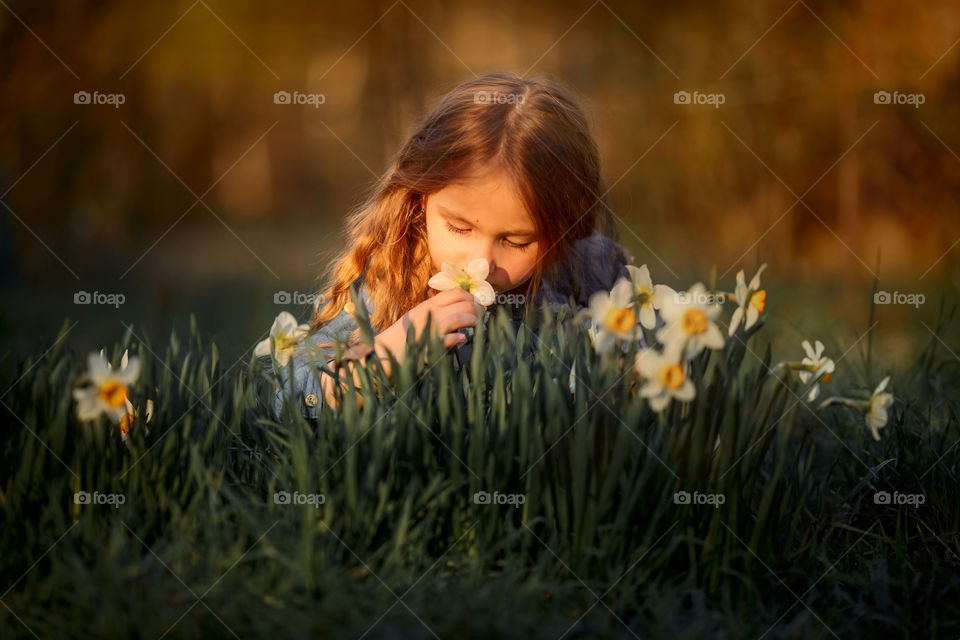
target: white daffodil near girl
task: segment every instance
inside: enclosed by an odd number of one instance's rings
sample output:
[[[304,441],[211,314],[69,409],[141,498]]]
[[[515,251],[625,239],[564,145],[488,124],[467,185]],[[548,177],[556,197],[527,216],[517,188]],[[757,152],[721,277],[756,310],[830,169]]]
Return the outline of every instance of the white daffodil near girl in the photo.
[[[734,293],[712,293],[699,281],[685,291],[677,291],[666,285],[654,284],[647,266],[626,265],[628,276],[619,279],[609,291],[598,291],[590,297],[588,306],[578,316],[589,320],[587,331],[597,352],[604,353],[614,350],[622,352],[635,343],[640,346],[632,367],[644,383],[638,392],[655,412],[663,412],[673,400],[686,404],[696,397],[696,384],[689,376],[691,360],[707,350],[721,350],[726,343],[719,319],[724,302],[731,301],[736,304],[725,333],[733,338],[741,328],[748,331],[756,325],[765,309],[766,291],[761,288],[760,278],[767,265],[763,263],[748,284],[742,270],[737,273]],[[464,266],[444,261],[441,270],[429,279],[429,287],[441,291],[460,288],[474,296],[475,301],[487,307],[495,300],[494,288],[486,279],[490,266],[484,258],[472,259]],[[821,383],[829,383],[836,363],[824,354],[823,342],[803,340],[802,345],[805,356],[799,362],[782,362],[774,369],[796,372],[800,382],[807,386],[806,399],[811,402],[819,396]],[[275,320],[268,338],[256,346],[255,355],[272,355],[278,364],[285,367],[297,345],[309,334],[308,326],[297,322],[291,314],[283,311]],[[887,420],[887,410],[894,398],[888,393],[883,393],[887,380],[883,381],[870,401],[857,401],[834,397],[820,405],[842,404],[865,411],[867,425],[875,439]],[[571,368],[568,384],[571,394],[576,390],[575,365]],[[645,331],[658,346],[646,346]]]
[[[309,334],[309,326],[305,324],[299,324],[291,313],[284,311],[276,317],[271,327],[268,337],[257,344],[254,350],[254,356],[259,357],[271,355],[281,367],[286,366],[295,348]]]

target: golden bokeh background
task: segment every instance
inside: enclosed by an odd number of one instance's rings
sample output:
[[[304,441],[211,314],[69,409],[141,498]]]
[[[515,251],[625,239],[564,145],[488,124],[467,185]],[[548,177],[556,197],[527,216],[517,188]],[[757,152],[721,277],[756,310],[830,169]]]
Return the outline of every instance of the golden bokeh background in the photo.
[[[272,298],[277,291],[311,293],[341,244],[342,218],[363,196],[415,123],[448,88],[474,75],[497,70],[549,74],[575,91],[589,115],[599,145],[620,241],[661,281],[678,287],[716,274],[729,291],[735,271],[768,262],[770,339],[794,345],[808,335],[849,349],[876,320],[879,343],[898,359],[932,338],[942,301],[956,300],[960,283],[960,123],[960,5],[949,2],[699,2],[435,2],[410,0],[338,3],[201,0],[176,2],[42,2],[4,0],[0,10],[0,194],[1,336],[39,346],[68,315],[89,342],[105,341],[112,323],[140,323],[161,335],[191,311],[227,342],[245,350],[283,307]],[[120,308],[73,305],[72,294],[79,291],[123,292],[127,301]],[[925,295],[925,304],[870,308],[874,288]],[[323,104],[275,104],[277,91],[323,94]],[[676,104],[678,91],[723,95],[723,105]],[[123,104],[76,104],[76,92],[123,95]],[[874,94],[884,92],[923,104],[878,104]]]

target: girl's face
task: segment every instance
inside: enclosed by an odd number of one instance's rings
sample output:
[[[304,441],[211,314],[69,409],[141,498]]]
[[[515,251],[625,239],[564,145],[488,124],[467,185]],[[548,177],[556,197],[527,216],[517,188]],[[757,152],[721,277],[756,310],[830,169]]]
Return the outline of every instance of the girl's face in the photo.
[[[426,197],[425,207],[427,242],[434,270],[439,271],[443,262],[451,262],[464,267],[471,259],[486,258],[490,268],[487,279],[496,291],[508,291],[524,283],[532,274],[538,253],[538,243],[533,222],[521,198],[515,183],[506,172],[498,168],[477,172]]]

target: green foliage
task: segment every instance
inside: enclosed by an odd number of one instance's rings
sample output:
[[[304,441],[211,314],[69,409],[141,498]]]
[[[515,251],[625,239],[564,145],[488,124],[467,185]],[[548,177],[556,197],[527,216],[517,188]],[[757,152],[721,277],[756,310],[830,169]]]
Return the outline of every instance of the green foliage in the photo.
[[[125,444],[106,418],[79,424],[70,392],[85,369],[85,355],[68,352],[68,336],[42,357],[29,356],[3,385],[4,424],[0,449],[0,585],[0,635],[10,637],[117,636],[263,635],[284,630],[282,637],[432,636],[491,636],[602,637],[719,636],[826,637],[877,634],[956,638],[960,622],[951,604],[960,597],[957,484],[960,469],[957,362],[935,341],[913,369],[894,378],[895,406],[881,442],[872,441],[858,412],[840,407],[815,414],[798,382],[757,353],[752,333],[731,339],[723,351],[703,353],[693,364],[697,398],[655,415],[640,396],[630,354],[597,354],[577,322],[547,315],[537,327],[516,327],[502,315],[477,330],[471,362],[458,364],[436,340],[412,340],[389,380],[375,363],[360,371],[364,402],[345,392],[339,412],[323,409],[314,423],[300,416],[300,397],[290,397],[279,422],[272,413],[275,371],[269,363],[222,357],[191,322],[189,335],[157,345],[131,327],[107,355],[116,367],[124,348],[141,357],[142,373],[130,396],[134,406],[156,403],[149,425],[139,415]],[[123,505],[74,504],[78,491],[124,494]],[[923,505],[876,504],[879,491],[924,495]],[[477,492],[522,497],[522,504],[477,504]],[[323,496],[321,505],[276,502],[279,493]],[[722,496],[722,505],[696,503],[698,496]]]

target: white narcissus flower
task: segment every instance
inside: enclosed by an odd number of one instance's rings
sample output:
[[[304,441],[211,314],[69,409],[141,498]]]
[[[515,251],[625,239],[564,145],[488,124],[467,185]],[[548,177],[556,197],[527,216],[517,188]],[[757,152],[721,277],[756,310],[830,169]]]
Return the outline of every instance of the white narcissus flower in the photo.
[[[874,391],[870,399],[868,408],[865,417],[865,421],[875,440],[880,440],[879,429],[884,427],[887,423],[888,419],[887,409],[892,405],[894,398],[892,394],[884,391],[888,384],[890,377],[886,376],[879,384]]]
[[[835,368],[835,364],[832,359],[823,357],[824,346],[818,339],[815,343],[815,350],[808,341],[804,339],[802,346],[806,354],[800,363],[805,367],[797,372],[801,382],[806,383],[812,379],[822,377],[822,382],[828,383]],[[808,395],[808,402],[816,399],[819,393],[819,384],[814,384]]]
[[[717,304],[714,294],[707,292],[703,283],[697,283],[685,292],[675,292],[669,287],[658,285],[656,293],[658,304],[666,324],[658,333],[658,339],[670,348],[687,349],[686,357],[692,358],[705,348],[720,349],[724,346],[724,338],[715,321],[722,308]]]
[[[93,352],[88,355],[88,376],[90,384],[73,390],[73,396],[77,403],[77,416],[81,421],[94,420],[104,412],[118,423],[126,414],[129,392],[129,385],[136,381],[139,375],[140,367],[139,359],[135,357],[128,360],[125,353],[123,367],[119,371],[114,372],[102,353]]]
[[[732,315],[729,327],[729,334],[731,337],[743,322],[745,329],[750,329],[758,320],[760,313],[764,311],[766,296],[766,291],[760,288],[760,277],[767,265],[763,263],[747,286],[743,270],[739,271],[736,276],[737,282],[735,293],[738,306]]]
[[[634,294],[636,298],[636,303],[639,308],[639,319],[642,326],[651,330],[656,327],[656,311],[659,307],[659,300],[655,294],[656,289],[652,282],[648,268],[645,263],[638,268],[631,265],[625,265],[634,288]]]
[[[599,351],[605,351],[618,340],[632,340],[638,335],[637,319],[632,307],[633,285],[627,278],[620,278],[610,292],[602,291],[595,292],[589,299],[589,314],[592,319],[590,336],[594,338],[595,348]]]
[[[686,403],[694,399],[696,390],[692,381],[688,378],[680,361],[680,351],[675,346],[663,353],[650,349],[645,349],[637,353],[634,367],[637,373],[647,381],[640,390],[640,395],[648,399],[651,409],[657,412],[664,411],[672,398]]]
[[[299,324],[291,313],[284,311],[277,316],[272,324],[269,337],[257,344],[254,350],[255,357],[263,357],[271,354],[280,366],[286,366],[290,359],[296,346],[309,334],[309,324]]]
[[[477,303],[486,306],[493,304],[496,295],[492,286],[486,279],[489,272],[489,265],[486,259],[478,258],[470,261],[464,269],[453,263],[443,262],[441,266],[441,271],[431,277],[428,282],[428,286],[439,291],[444,291],[458,287],[472,294]]]

